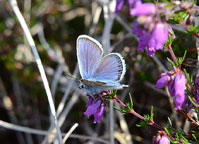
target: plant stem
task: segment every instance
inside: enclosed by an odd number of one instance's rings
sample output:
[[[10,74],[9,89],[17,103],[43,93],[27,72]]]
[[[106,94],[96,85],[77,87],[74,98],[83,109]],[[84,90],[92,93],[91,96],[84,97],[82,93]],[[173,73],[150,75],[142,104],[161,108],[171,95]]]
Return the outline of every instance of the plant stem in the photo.
[[[172,49],[171,45],[167,45],[169,46],[167,47],[171,55],[174,62],[176,63],[176,57]]]
[[[192,30],[183,22],[180,24],[185,27],[187,30]],[[194,32],[192,32],[192,35],[197,37],[198,38],[199,38],[199,34]]]
[[[47,97],[49,104],[51,112],[53,117],[54,123],[56,127],[57,132],[57,136],[60,144],[63,144],[62,138],[61,131],[58,125],[57,120],[55,108],[51,93],[48,82],[42,63],[37,50],[35,44],[28,27],[18,7],[17,2],[16,0],[9,0],[11,6],[14,12],[17,17],[22,28],[30,46],[32,50],[35,57],[36,62],[42,79],[47,96]]]
[[[129,112],[140,119],[144,121],[146,121],[146,119],[142,116],[136,112],[135,113],[134,109],[133,109]],[[153,121],[149,122],[148,125],[150,125],[159,129],[160,130],[164,131],[164,128],[160,126]],[[114,100],[124,108],[127,109],[129,108],[121,101],[119,101],[121,100],[117,98],[117,96],[112,99]]]

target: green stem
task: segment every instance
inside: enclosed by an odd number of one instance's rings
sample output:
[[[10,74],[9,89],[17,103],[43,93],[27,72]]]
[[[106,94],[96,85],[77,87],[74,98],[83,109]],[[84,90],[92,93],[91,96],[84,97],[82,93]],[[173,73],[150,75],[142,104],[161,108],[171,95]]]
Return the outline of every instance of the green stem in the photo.
[[[146,121],[146,119],[142,116],[136,112],[135,113],[134,109],[133,109],[129,112],[140,119],[144,121]],[[163,127],[160,126],[153,121],[152,121],[147,124],[155,127],[159,129],[160,130],[165,131]],[[117,98],[117,96],[112,99],[114,100],[124,108],[127,109],[129,108],[121,101],[119,101],[121,100]]]
[[[176,57],[172,49],[171,45],[167,45],[169,46],[167,47],[171,55],[174,62],[176,63]]]

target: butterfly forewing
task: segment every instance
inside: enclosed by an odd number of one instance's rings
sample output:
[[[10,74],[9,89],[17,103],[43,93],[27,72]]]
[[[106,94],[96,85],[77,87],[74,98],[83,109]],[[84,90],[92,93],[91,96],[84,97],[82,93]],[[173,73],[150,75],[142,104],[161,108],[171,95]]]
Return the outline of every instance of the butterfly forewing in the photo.
[[[99,42],[98,42],[94,39],[90,37],[85,35],[82,35],[78,37],[77,42],[77,54],[79,66],[81,77],[82,75],[82,79],[91,79],[93,78],[93,74],[96,70],[98,65],[100,62],[102,58],[103,52],[103,50]]]
[[[102,59],[96,70],[93,75],[96,81],[114,81],[121,81],[125,73],[126,68],[125,63],[122,56],[118,53],[110,53],[110,54],[102,58]]]

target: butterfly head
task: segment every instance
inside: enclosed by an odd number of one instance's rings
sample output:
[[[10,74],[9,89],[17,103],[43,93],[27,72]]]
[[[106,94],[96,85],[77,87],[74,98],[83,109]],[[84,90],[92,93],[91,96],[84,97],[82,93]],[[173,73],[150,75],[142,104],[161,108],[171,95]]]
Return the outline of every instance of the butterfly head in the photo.
[[[79,80],[79,88],[81,89],[85,88],[85,84],[83,84],[82,80]]]

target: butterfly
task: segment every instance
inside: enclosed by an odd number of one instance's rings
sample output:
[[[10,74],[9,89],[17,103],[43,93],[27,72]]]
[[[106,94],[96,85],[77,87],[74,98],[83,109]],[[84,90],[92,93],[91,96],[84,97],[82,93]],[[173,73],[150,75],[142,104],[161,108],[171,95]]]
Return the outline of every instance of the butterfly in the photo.
[[[79,88],[84,88],[88,94],[92,96],[92,95],[102,93],[100,92],[118,89],[122,89],[123,87],[127,87],[127,85],[121,85],[120,82],[123,78],[125,74],[126,70],[126,65],[123,57],[118,53],[111,53],[105,56],[103,56],[103,51],[102,46],[98,41],[91,37],[86,35],[80,35],[77,39],[77,48],[76,46],[77,52],[77,57],[79,66],[80,74],[82,79],[80,81]]]

